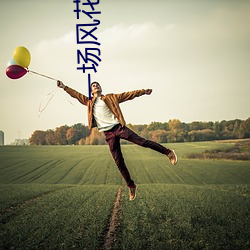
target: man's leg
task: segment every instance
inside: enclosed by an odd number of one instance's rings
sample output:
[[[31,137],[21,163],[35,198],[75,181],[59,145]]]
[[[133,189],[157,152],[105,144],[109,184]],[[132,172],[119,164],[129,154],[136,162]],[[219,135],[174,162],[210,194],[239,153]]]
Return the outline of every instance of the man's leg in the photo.
[[[106,136],[106,140],[109,145],[110,151],[118,168],[127,184],[128,187],[135,187],[134,181],[131,179],[130,174],[126,166],[121,150],[120,142],[120,138],[115,136],[114,133],[110,132],[104,132],[105,136]]]
[[[125,126],[123,127],[120,126],[119,129],[119,134],[120,138],[127,140],[136,144],[143,147],[149,148],[165,155],[167,155],[172,165],[175,165],[177,162],[177,157],[174,151],[169,149],[165,147],[160,144],[150,140],[147,140],[141,137]]]
[[[121,128],[121,133],[120,138],[121,138],[134,143],[138,145],[143,147],[150,148],[160,153],[167,155],[171,152],[171,150],[165,147],[160,144],[150,140],[147,140],[141,137],[125,126]]]

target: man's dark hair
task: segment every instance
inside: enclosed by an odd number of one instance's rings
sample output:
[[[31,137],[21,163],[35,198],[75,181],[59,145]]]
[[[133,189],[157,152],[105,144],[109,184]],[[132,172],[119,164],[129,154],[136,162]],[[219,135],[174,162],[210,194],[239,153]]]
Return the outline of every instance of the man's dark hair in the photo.
[[[97,82],[95,81],[91,83],[91,86],[95,83],[99,85],[99,86],[101,85]]]

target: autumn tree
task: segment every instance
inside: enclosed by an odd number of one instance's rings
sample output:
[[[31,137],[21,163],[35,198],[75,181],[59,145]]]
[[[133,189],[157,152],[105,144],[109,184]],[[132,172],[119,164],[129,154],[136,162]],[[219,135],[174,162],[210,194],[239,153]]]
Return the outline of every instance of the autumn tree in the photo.
[[[29,143],[32,145],[45,145],[46,143],[45,139],[46,133],[45,131],[37,130],[35,131],[34,131],[29,140]]]
[[[56,136],[55,131],[50,129],[51,130],[47,130],[46,133],[45,137],[46,145],[55,145],[57,144],[57,140]]]
[[[80,123],[79,123],[72,126],[68,129],[66,134],[66,138],[68,142],[68,144],[82,144],[86,139],[86,137],[90,135],[90,131],[89,131],[88,127]]]
[[[220,122],[198,122],[184,123],[177,119],[171,119],[168,123],[154,122],[148,125],[135,125],[129,124],[126,126],[132,130],[140,136],[146,139],[150,139],[161,143],[166,142],[198,141],[221,139],[235,139],[250,138],[250,117],[246,121],[237,119],[227,121],[223,120]],[[88,144],[94,145],[99,144],[106,144],[104,133],[99,133],[96,128],[90,132],[87,126],[79,123],[69,127],[66,125],[45,131],[38,130],[34,131],[29,140],[31,145],[54,145],[77,144],[81,145]],[[122,142],[126,144],[126,141]]]
[[[90,136],[86,138],[86,144],[93,145],[101,145],[105,144],[106,141],[105,138],[104,134],[99,132],[97,128],[93,128],[91,131]]]
[[[163,143],[167,142],[167,131],[165,130],[159,130],[161,129],[153,131],[150,132],[152,140],[159,143]]]

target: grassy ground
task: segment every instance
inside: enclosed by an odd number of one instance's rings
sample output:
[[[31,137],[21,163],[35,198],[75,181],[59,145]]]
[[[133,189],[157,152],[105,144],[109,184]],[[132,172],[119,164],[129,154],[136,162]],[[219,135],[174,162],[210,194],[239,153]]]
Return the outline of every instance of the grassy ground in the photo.
[[[128,202],[128,191],[122,182],[121,176],[114,163],[107,146],[72,146],[0,147],[0,249],[102,249],[118,189],[122,185],[121,213],[116,234],[116,239],[113,244],[113,249],[250,249],[250,199],[249,195],[250,187],[250,166],[248,161],[186,159],[185,156],[190,153],[197,153],[218,148],[229,148],[233,144],[226,142],[222,143],[212,142],[191,143],[167,144],[167,146],[175,149],[179,157],[179,162],[177,166],[171,166],[166,157],[150,150],[133,145],[123,145],[124,157],[133,178],[138,185],[138,192],[137,199],[132,202]]]
[[[0,244],[0,249],[70,249],[74,248],[83,249],[101,249],[103,242],[103,235],[107,221],[108,221],[115,197],[116,197],[117,186],[110,185],[100,186],[61,186],[55,189],[53,185],[52,186],[40,184],[35,184],[30,187],[34,192],[39,194],[28,199],[24,192],[26,192],[26,186],[22,184],[15,184],[14,188],[18,189],[16,195],[20,192],[22,197],[18,198],[24,202],[18,203],[13,199],[12,201],[15,205],[10,209],[4,209],[1,217]],[[7,192],[11,192],[11,189],[5,188]],[[48,191],[41,193],[41,189]]]
[[[141,185],[138,190],[139,198],[133,204],[124,199],[124,204],[122,222],[122,236],[117,249],[219,249],[246,249],[249,244],[249,225],[250,221],[249,216],[249,196],[249,186],[241,185],[211,185],[207,186],[187,185],[181,185],[156,184],[152,185]],[[135,205],[137,209],[133,209]]]
[[[210,150],[205,150],[204,152],[200,153],[201,152],[196,153],[192,153],[187,155],[188,158],[207,159],[221,159],[240,160],[245,160],[249,161],[250,159],[250,142],[249,138],[244,140],[234,141],[231,147],[222,148],[218,148]]]

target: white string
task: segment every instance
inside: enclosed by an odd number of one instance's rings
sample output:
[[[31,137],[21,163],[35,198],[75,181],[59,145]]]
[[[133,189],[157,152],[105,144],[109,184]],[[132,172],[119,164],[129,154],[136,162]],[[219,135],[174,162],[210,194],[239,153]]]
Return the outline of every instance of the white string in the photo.
[[[45,95],[41,102],[40,103],[38,110],[38,115],[39,119],[41,117],[41,113],[47,108],[52,99],[56,93],[58,89],[57,87],[56,89],[55,89],[49,93]],[[74,107],[76,108],[76,106],[68,99],[67,101]]]
[[[51,92],[46,95],[45,96],[41,102],[40,103],[38,111],[38,116],[40,119],[41,114],[48,106],[50,102],[54,96],[56,92],[57,88],[55,89]],[[51,77],[46,75],[41,74],[37,72],[33,71],[29,69],[26,70],[30,73],[36,74],[40,76],[45,77],[49,79],[57,81],[57,79]],[[42,106],[43,102],[47,99],[48,99],[48,100],[44,106],[43,108]],[[71,105],[75,107],[75,106],[72,102],[68,100],[68,101]]]
[[[38,111],[38,116],[40,119],[41,114],[48,106],[54,96],[55,95],[58,88],[55,89],[46,95],[45,95],[43,99],[40,103]],[[45,102],[45,105],[42,104]]]
[[[71,105],[75,107],[75,106],[69,99],[68,101]]]
[[[53,80],[57,81],[57,79],[51,77],[37,72],[33,71],[29,69],[26,70],[30,73],[36,74],[43,77]]]

